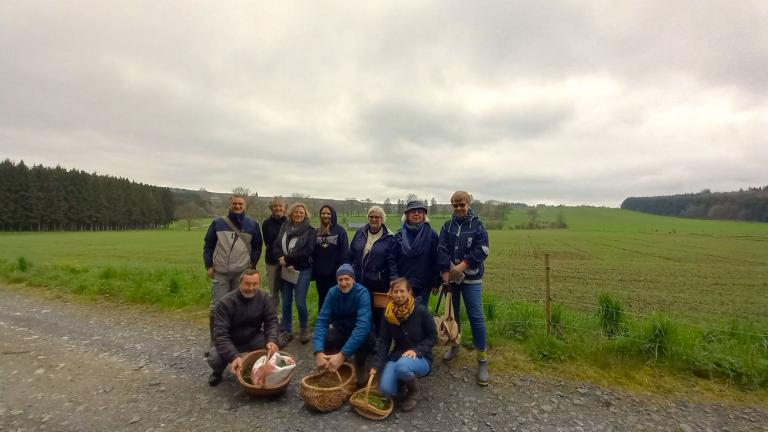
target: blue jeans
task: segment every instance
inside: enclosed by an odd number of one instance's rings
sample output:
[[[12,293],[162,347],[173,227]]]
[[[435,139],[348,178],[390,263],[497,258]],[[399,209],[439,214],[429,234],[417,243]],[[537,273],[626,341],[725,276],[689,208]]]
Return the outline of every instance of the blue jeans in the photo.
[[[282,317],[282,330],[289,332],[292,330],[292,304],[295,291],[296,305],[301,329],[304,330],[308,328],[308,318],[307,297],[311,276],[311,269],[301,270],[296,285],[281,279]]]
[[[482,284],[466,284],[462,283],[458,288],[452,284],[453,292],[452,300],[455,316],[460,318],[460,299],[463,298],[471,328],[475,348],[480,351],[487,350],[487,332],[482,301]],[[460,319],[457,319],[457,324],[461,325]]]
[[[431,365],[426,359],[419,357],[412,359],[404,357],[400,357],[397,361],[388,361],[385,366],[380,378],[380,391],[385,395],[392,396],[398,393],[398,382],[407,380],[414,377],[422,377],[428,374],[431,369]]]

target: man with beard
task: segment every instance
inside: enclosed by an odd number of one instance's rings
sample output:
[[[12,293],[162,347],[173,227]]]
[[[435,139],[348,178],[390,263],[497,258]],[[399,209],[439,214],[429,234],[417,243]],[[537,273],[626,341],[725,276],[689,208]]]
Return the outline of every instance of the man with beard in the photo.
[[[248,269],[241,275],[239,289],[226,294],[216,305],[213,312],[213,333],[214,345],[207,360],[212,370],[208,380],[209,386],[217,386],[221,381],[225,369],[229,363],[232,373],[237,373],[242,366],[243,360],[240,354],[255,350],[266,348],[269,356],[278,350],[277,340],[278,332],[278,319],[276,309],[268,294],[264,291],[259,289],[260,281],[260,275],[256,269]]]

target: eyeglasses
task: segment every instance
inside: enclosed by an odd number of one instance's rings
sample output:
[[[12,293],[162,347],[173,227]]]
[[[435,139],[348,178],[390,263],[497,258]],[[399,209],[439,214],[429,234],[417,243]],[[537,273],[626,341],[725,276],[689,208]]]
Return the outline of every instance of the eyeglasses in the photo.
[[[382,217],[380,216],[371,215],[367,217],[370,219],[374,219],[374,220],[378,219],[382,219]]]
[[[461,203],[457,204],[452,204],[452,207],[455,209],[463,208],[467,207],[467,204],[465,203]]]

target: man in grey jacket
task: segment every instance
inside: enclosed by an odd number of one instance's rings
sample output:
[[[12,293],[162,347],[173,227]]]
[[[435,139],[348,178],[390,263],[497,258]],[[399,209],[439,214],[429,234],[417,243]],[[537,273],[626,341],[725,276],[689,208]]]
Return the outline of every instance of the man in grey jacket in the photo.
[[[245,197],[241,195],[232,195],[229,201],[230,209],[227,216],[217,217],[211,224],[205,236],[204,243],[204,262],[208,275],[212,280],[210,309],[212,313],[217,301],[230,292],[238,288],[240,277],[244,270],[251,268],[255,268],[261,255],[262,237],[258,222],[245,215]],[[212,333],[212,318],[211,321],[211,340],[213,340]]]
[[[254,269],[247,269],[241,277],[239,289],[226,295],[216,304],[213,314],[213,330],[214,346],[207,360],[212,370],[208,381],[211,386],[217,385],[221,382],[223,372],[229,363],[232,373],[237,373],[242,366],[243,361],[241,354],[253,350],[266,348],[269,355],[277,351],[278,321],[276,309],[268,294],[264,291],[259,289],[260,281],[260,274]]]

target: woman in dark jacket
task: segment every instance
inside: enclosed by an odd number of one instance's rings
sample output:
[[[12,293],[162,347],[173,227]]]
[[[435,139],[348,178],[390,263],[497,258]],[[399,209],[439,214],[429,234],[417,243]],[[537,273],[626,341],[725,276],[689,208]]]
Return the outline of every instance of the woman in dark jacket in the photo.
[[[396,395],[401,383],[407,392],[400,406],[403,411],[409,411],[416,407],[419,391],[417,379],[430,373],[432,364],[432,349],[437,340],[437,333],[433,318],[426,306],[416,302],[413,296],[413,291],[407,279],[399,278],[392,282],[391,294],[393,298],[385,310],[385,320],[382,324],[381,335],[378,340],[376,365],[370,372],[381,371],[380,382],[380,389],[383,394],[390,396]],[[395,346],[389,351],[393,340]]]
[[[394,241],[394,236],[385,225],[386,215],[383,209],[378,206],[372,206],[368,211],[368,223],[356,232],[350,245],[349,260],[355,270],[355,279],[362,285],[366,287],[371,295],[371,301],[373,305],[373,292],[379,292],[385,293],[389,291],[389,274],[394,265],[389,254],[390,249]],[[384,310],[380,308],[373,308],[373,328],[375,336],[379,336],[380,326]]]
[[[348,257],[348,237],[345,228],[337,224],[337,215],[335,209],[329,205],[324,205],[319,212],[320,219],[313,256],[313,271],[312,276],[316,283],[318,294],[318,312],[320,311],[329,290],[337,284],[336,277],[336,272],[340,265],[346,262]]]
[[[306,206],[301,203],[294,203],[288,209],[287,214],[289,219],[283,224],[273,246],[274,254],[280,266],[281,272],[284,276],[281,281],[282,313],[280,345],[284,346],[292,340],[292,303],[295,292],[296,304],[300,325],[300,343],[307,343],[310,339],[310,334],[308,328],[308,311],[306,301],[312,270],[312,258],[316,237],[315,229],[311,227]],[[295,277],[295,282],[289,282],[291,276]]]
[[[481,385],[487,385],[489,381],[487,332],[482,299],[482,289],[484,270],[484,262],[490,253],[488,234],[482,222],[470,207],[473,197],[466,191],[456,191],[450,199],[454,210],[452,218],[444,223],[439,236],[440,254],[450,261],[451,270],[442,275],[444,283],[450,282],[453,306],[456,315],[460,316],[460,301],[463,297],[470,324],[478,362],[477,382]],[[443,360],[450,361],[459,354],[459,344],[454,344],[444,353]]]
[[[390,281],[400,277],[406,277],[413,288],[414,294],[424,305],[428,306],[430,291],[441,284],[440,275],[450,270],[450,264],[445,254],[438,254],[439,235],[432,229],[426,216],[427,210],[423,202],[416,200],[408,203],[403,216],[403,224],[401,229],[395,236],[393,245],[390,251],[391,258],[395,264],[395,270],[389,274]]]

